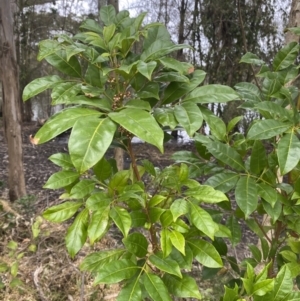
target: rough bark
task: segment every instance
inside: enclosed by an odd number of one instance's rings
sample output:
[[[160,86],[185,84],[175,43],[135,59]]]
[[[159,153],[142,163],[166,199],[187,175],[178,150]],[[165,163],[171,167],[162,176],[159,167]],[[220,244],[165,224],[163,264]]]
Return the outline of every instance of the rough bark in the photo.
[[[15,45],[13,26],[13,19],[10,1],[0,1],[0,82],[2,83],[3,103],[3,116],[5,137],[8,147],[9,164],[8,165],[8,175],[9,197],[11,201],[18,199],[26,195],[25,182],[22,158],[21,116],[20,111],[19,93],[18,70]]]
[[[289,21],[287,27],[287,28],[294,27],[299,27],[300,25],[300,0],[292,0],[291,8],[289,17]],[[299,42],[299,36],[296,35],[291,32],[287,31],[285,35],[285,44],[287,44],[293,41]]]

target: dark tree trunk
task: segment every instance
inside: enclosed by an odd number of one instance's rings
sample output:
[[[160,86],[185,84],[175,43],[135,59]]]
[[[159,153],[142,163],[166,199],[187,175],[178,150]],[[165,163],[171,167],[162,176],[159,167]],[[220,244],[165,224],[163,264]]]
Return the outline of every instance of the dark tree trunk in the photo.
[[[14,36],[12,10],[10,5],[10,1],[1,1],[0,2],[0,82],[2,83],[3,103],[3,116],[5,136],[8,147],[9,162],[8,169],[8,175],[9,197],[11,201],[18,199],[26,195],[25,183],[22,156],[21,118],[20,107],[18,70],[15,45]]]
[[[300,25],[300,0],[292,0],[290,13],[289,18],[288,28],[293,27],[299,27]],[[285,44],[295,41],[299,43],[299,36],[294,34],[291,32],[287,31],[285,35]]]
[[[119,11],[119,0],[107,0],[107,5],[113,5],[116,11],[117,14]]]

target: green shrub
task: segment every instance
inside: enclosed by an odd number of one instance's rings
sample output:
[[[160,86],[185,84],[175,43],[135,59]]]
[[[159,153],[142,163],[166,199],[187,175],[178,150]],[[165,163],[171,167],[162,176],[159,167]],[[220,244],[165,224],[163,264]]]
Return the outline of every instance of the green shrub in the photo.
[[[52,75],[37,79],[25,87],[22,99],[26,100],[48,89],[52,89],[52,105],[63,104],[66,108],[50,118],[31,140],[38,145],[47,142],[68,129],[72,129],[68,145],[69,153],[54,154],[49,159],[62,169],[50,177],[44,187],[50,189],[64,188],[63,203],[48,209],[43,214],[44,218],[54,222],[72,221],[65,238],[67,249],[71,257],[75,256],[86,242],[93,244],[105,236],[114,224],[123,236],[121,248],[92,253],[85,258],[80,268],[95,274],[95,284],[122,282],[123,287],[117,300],[170,300],[174,297],[201,299],[195,279],[189,274],[194,259],[203,266],[207,273],[213,275],[228,262],[237,276],[225,289],[223,301],[246,300],[298,300],[300,296],[293,288],[293,281],[300,275],[299,254],[299,155],[299,116],[297,103],[298,89],[292,84],[298,75],[298,67],[294,65],[299,49],[297,42],[287,45],[275,56],[272,70],[253,54],[247,53],[240,62],[263,66],[257,76],[261,83],[259,87],[251,83],[239,83],[234,89],[221,85],[202,85],[206,74],[189,64],[177,61],[169,55],[188,45],[174,45],[165,27],[157,23],[142,26],[144,14],[132,19],[126,10],[116,14],[112,6],[101,8],[100,14],[104,27],[89,18],[81,26],[81,32],[73,37],[62,35],[53,40],[45,40],[40,43],[39,60],[44,59],[65,76]],[[137,163],[131,144],[133,135],[155,146],[162,152],[167,135],[164,130],[172,130],[180,126],[194,139],[198,153],[180,152],[173,156],[176,163],[163,169],[156,168],[148,159]],[[243,99],[242,108],[259,113],[263,118],[254,121],[246,135],[231,132],[242,117],[238,117],[226,124],[207,109],[206,103],[222,103]],[[253,256],[240,263],[228,253],[226,241],[235,246],[241,241],[240,219],[260,238],[261,248],[254,245],[248,246]],[[124,149],[132,160],[129,169],[118,171],[114,160],[104,157],[109,148],[118,146]],[[197,133],[204,120],[209,127],[210,135],[204,136]],[[265,226],[261,217],[264,213],[270,217],[270,223]],[[209,177],[205,184],[200,184],[197,179],[204,175]],[[287,176],[288,182],[281,182],[280,176]],[[228,201],[233,191],[234,199]],[[221,223],[224,216],[227,223]],[[272,235],[267,235],[272,228]]]

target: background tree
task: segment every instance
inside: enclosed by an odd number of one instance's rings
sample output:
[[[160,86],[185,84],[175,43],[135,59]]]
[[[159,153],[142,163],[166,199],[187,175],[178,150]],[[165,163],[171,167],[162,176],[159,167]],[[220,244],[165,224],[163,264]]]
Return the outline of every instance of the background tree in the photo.
[[[248,51],[255,53],[269,63],[283,42],[283,35],[282,24],[286,21],[289,2],[260,0],[256,1],[234,0],[172,0],[168,1],[162,0],[153,0],[146,3],[134,2],[132,7],[140,12],[145,10],[149,11],[148,22],[158,21],[165,24],[172,35],[173,40],[187,43],[193,46],[193,50],[186,51],[181,58],[193,63],[195,67],[207,71],[206,83],[226,84],[232,86],[241,81],[250,81],[255,78],[250,66],[245,66],[239,63],[240,58],[245,52],[240,20],[242,18]],[[238,102],[226,104],[212,104],[212,110],[223,118],[226,123],[235,116],[243,113],[237,109]]]
[[[11,201],[13,201],[26,195],[25,182],[22,160],[22,146],[21,125],[20,102],[17,58],[14,38],[13,21],[12,12],[10,2],[6,1],[0,1],[0,64],[1,68],[0,73],[0,82],[2,83],[3,97],[3,118],[5,135],[8,147],[9,164],[8,169],[9,178],[8,182],[9,190],[9,197]]]
[[[17,36],[17,57],[20,70],[20,90],[22,91],[28,82],[39,76],[45,75],[54,70],[44,63],[36,60],[38,49],[38,42],[44,39],[53,37],[59,33],[66,33],[74,35],[78,30],[80,20],[85,17],[83,6],[85,1],[81,0],[76,2],[72,0],[61,3],[50,0],[18,0],[18,10],[15,16],[15,29]],[[51,96],[45,93],[24,104],[21,102],[22,110],[21,109],[23,121],[29,121],[38,119],[41,120],[46,119],[56,111],[61,109],[61,106],[51,108],[49,101]],[[76,11],[81,13],[81,15],[75,14]]]

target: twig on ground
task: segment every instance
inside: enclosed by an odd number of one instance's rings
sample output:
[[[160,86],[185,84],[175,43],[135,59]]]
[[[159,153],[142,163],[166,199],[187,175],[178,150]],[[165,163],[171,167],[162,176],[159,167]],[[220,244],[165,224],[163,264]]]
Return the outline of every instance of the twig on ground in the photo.
[[[39,273],[41,273],[43,269],[42,266],[40,266],[34,271],[33,276],[33,278],[35,286],[37,290],[42,301],[48,301],[48,300],[45,296],[42,290],[42,289],[39,284],[39,280],[38,277]]]

